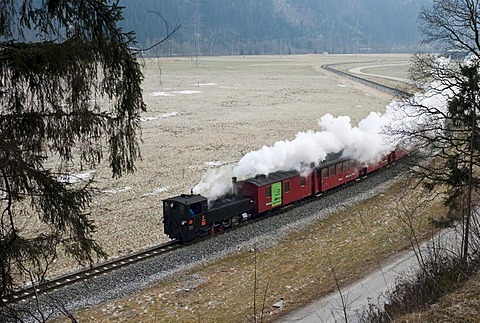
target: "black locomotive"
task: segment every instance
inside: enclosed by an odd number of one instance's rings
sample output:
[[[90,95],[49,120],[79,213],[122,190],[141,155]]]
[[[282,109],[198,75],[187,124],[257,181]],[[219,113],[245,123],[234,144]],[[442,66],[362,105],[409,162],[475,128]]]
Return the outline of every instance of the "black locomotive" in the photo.
[[[240,221],[249,217],[252,210],[252,199],[234,195],[229,195],[215,201],[209,209],[207,198],[200,195],[192,194],[182,194],[182,195],[163,200],[164,224],[165,233],[171,237],[183,241],[191,240],[198,236],[215,233],[236,224]]]

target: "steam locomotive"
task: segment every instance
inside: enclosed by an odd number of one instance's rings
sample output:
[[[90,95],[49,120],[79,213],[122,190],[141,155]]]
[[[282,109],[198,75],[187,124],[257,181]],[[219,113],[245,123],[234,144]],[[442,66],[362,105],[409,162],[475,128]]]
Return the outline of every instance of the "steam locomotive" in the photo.
[[[302,174],[296,171],[280,171],[239,181],[232,179],[232,193],[213,201],[210,206],[206,197],[196,194],[183,194],[163,200],[163,215],[164,231],[170,238],[185,241],[193,240],[200,236],[211,234],[224,230],[250,218],[263,215],[274,210],[313,196],[318,195],[360,178],[380,169],[404,157],[408,152],[401,148],[397,148],[377,162],[372,164],[364,164],[350,158],[342,157],[341,153],[328,155],[324,162],[312,168],[308,175]]]

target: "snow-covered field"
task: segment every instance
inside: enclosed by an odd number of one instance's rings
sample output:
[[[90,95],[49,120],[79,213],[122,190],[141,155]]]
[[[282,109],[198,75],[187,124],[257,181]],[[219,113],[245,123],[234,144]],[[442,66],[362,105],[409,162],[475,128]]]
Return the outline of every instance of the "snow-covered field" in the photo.
[[[391,100],[391,96],[347,80],[321,69],[321,64],[341,62],[358,62],[357,66],[394,64],[395,76],[402,67],[406,71],[407,67],[398,63],[406,63],[410,56],[406,55],[323,55],[202,58],[199,68],[188,58],[161,60],[145,59],[144,99],[148,110],[141,118],[143,141],[141,145],[142,159],[136,163],[137,171],[118,179],[112,179],[111,174],[105,164],[87,174],[95,177],[98,191],[91,214],[99,230],[95,237],[111,257],[116,255],[165,241],[167,237],[163,234],[161,200],[182,193],[187,193],[198,184],[205,172],[226,165],[235,165],[247,153],[282,140],[293,140],[297,133],[310,130],[319,131],[318,120],[327,113],[335,116],[350,116],[353,126],[371,112],[382,112]]]

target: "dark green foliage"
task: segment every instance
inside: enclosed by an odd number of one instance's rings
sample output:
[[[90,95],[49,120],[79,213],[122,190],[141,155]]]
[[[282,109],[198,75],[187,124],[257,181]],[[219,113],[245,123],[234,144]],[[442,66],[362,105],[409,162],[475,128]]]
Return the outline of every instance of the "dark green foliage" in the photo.
[[[447,113],[442,115],[445,128],[428,141],[429,146],[434,147],[432,151],[437,162],[426,168],[422,168],[420,174],[423,178],[425,187],[431,190],[437,187],[443,187],[445,191],[445,205],[449,208],[448,217],[434,222],[441,227],[452,226],[471,212],[472,200],[471,194],[478,189],[480,182],[478,171],[480,164],[480,126],[477,119],[479,84],[479,65],[475,61],[467,63],[459,62],[455,66],[443,71],[444,75],[448,76],[451,89],[455,89],[456,93],[449,101],[447,107]]]
[[[7,0],[0,5],[0,217],[0,297],[17,287],[19,277],[30,277],[34,282],[41,281],[59,249],[83,263],[105,256],[100,247],[91,237],[96,229],[87,212],[92,199],[92,180],[74,184],[60,177],[85,167],[94,167],[107,155],[114,177],[134,171],[134,162],[140,155],[138,146],[139,114],[145,110],[141,88],[142,75],[138,61],[130,49],[133,44],[133,34],[123,32],[117,25],[122,19],[122,6],[107,0],[42,0]],[[41,224],[41,232],[22,232],[17,224],[37,218]]]

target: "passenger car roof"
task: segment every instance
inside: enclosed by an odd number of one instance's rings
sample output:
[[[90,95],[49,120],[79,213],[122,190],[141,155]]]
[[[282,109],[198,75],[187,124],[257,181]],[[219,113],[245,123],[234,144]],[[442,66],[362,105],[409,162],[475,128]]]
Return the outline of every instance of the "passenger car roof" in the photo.
[[[280,171],[274,172],[269,174],[268,176],[264,175],[258,175],[252,178],[247,179],[242,182],[247,182],[259,187],[262,186],[274,183],[298,176],[301,174],[297,171]],[[319,169],[332,165],[352,159],[347,157],[342,157],[341,153],[329,154],[323,163],[321,163],[314,168]]]
[[[261,186],[277,182],[298,176],[299,176],[299,172],[295,171],[280,171],[272,173],[271,172],[268,176],[262,175],[258,175],[253,178],[246,179],[244,182],[247,182],[257,186]]]

